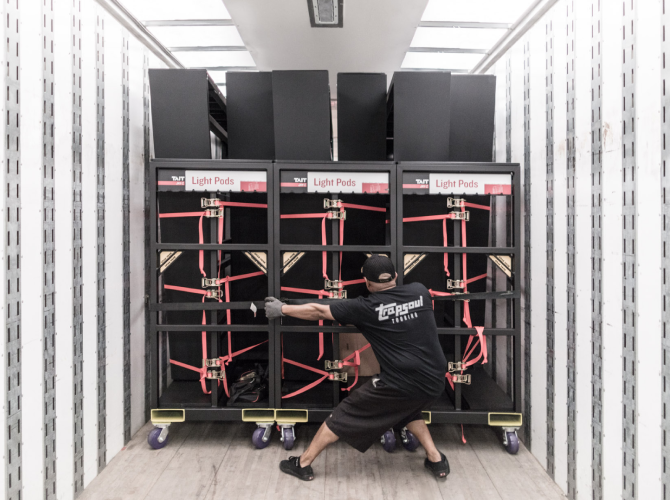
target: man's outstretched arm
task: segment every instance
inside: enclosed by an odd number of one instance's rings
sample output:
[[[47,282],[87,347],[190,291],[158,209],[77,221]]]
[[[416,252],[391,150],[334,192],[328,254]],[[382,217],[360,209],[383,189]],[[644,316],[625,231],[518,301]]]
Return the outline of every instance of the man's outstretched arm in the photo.
[[[289,305],[285,304],[273,297],[269,297],[265,299],[265,310],[266,316],[270,319],[274,319],[285,315],[300,319],[313,321],[324,320],[334,320],[330,310],[330,306],[316,303],[310,303],[299,305]]]

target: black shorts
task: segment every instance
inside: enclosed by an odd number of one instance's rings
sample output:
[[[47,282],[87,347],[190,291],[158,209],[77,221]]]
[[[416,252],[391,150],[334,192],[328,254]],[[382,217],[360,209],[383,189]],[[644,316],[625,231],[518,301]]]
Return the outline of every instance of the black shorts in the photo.
[[[384,432],[392,428],[401,428],[413,421],[423,419],[421,412],[430,408],[438,397],[410,398],[405,394],[378,381],[376,388],[370,380],[355,390],[337,406],[325,422],[329,429],[342,440],[361,452],[365,452],[370,446],[380,439]]]

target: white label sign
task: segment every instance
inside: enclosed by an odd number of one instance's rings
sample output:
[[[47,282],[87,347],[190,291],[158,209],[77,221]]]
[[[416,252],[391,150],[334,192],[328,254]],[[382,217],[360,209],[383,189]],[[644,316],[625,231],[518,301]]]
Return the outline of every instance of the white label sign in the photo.
[[[319,193],[374,193],[385,194],[389,192],[389,177],[387,173],[367,172],[308,172],[307,177],[307,188],[308,192]]]
[[[267,185],[266,172],[262,171],[210,171],[212,170],[200,171],[195,170],[189,171],[185,171],[185,190],[190,191],[222,191],[243,192],[250,191],[267,192]]]
[[[465,194],[498,195],[512,195],[512,179],[511,174],[481,174],[459,173],[429,173],[429,194]]]

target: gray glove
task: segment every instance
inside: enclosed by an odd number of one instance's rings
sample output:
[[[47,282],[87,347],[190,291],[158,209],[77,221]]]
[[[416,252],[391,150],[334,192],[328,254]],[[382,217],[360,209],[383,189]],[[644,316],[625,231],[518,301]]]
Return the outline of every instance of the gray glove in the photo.
[[[265,314],[268,319],[275,319],[284,316],[282,312],[282,306],[287,304],[280,301],[274,297],[265,297]]]

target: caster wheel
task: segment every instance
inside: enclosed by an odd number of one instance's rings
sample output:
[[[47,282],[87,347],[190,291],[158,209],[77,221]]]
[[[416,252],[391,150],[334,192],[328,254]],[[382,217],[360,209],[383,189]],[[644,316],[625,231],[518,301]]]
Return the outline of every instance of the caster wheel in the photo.
[[[396,440],[394,431],[392,429],[385,432],[381,438],[381,442],[385,451],[390,453],[394,451],[396,444]]]
[[[154,427],[150,432],[147,440],[149,445],[154,449],[160,449],[166,446],[168,442],[168,438],[169,436],[166,430],[164,437],[162,441],[159,440],[161,433],[163,429],[159,427]]]
[[[505,447],[508,453],[513,454],[517,454],[519,447],[518,437],[516,432],[506,432]]]
[[[266,427],[259,427],[255,429],[252,435],[252,442],[257,449],[264,449],[269,445],[270,441],[270,431],[268,431],[268,435],[266,439],[264,439],[266,431]]]
[[[403,447],[407,450],[412,452],[416,450],[420,444],[417,437],[413,433],[404,427],[401,431],[401,435]]]
[[[295,440],[295,432],[293,427],[282,428],[282,436],[283,446],[285,450],[290,450],[293,448]]]

